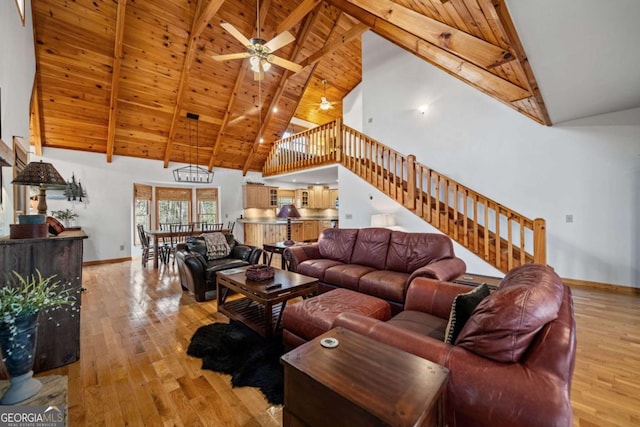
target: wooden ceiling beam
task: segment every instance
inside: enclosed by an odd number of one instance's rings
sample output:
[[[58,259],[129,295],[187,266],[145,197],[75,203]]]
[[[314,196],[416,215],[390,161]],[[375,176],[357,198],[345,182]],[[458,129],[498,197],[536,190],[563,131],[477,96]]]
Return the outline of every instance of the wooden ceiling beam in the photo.
[[[117,109],[119,86],[120,74],[122,59],[123,41],[125,24],[126,8],[127,0],[118,0],[116,24],[114,48],[114,55],[112,69],[110,101],[108,124],[107,140],[106,155],[108,163],[112,162],[115,143],[115,134],[117,118]]]
[[[314,63],[322,59],[325,55],[329,54],[353,40],[370,28],[362,23],[358,23],[330,44],[323,46],[323,48],[309,56],[298,64],[304,67]]]
[[[255,152],[260,143],[260,138],[270,121],[273,114],[273,106],[277,105],[284,92],[288,78],[293,74],[290,70],[285,70],[281,78],[271,103],[251,149],[243,167],[243,175],[247,175],[246,174],[255,154]],[[290,59],[294,60],[300,53],[303,46],[311,32],[311,30],[319,16],[317,12],[312,14],[308,14],[302,27],[297,37],[297,41]],[[262,114],[261,110],[258,114]],[[312,69],[310,76],[313,72]]]
[[[470,84],[483,92],[503,101],[510,102],[527,98],[531,95],[527,90],[500,77],[443,49],[438,46],[426,41],[398,26],[382,19],[346,0],[328,0],[330,3],[369,26],[374,32],[426,60],[436,66]]]
[[[515,55],[510,51],[469,34],[398,4],[390,0],[347,0],[352,4],[430,43],[458,56],[483,68],[494,67],[515,60]]]
[[[208,169],[209,171],[213,170],[215,159],[220,147],[223,136],[229,121],[230,116],[237,98],[237,94],[244,79],[249,66],[249,60],[244,60],[236,78],[235,84],[225,110],[223,117],[212,151],[208,164]],[[259,11],[260,23],[265,21],[272,0],[266,0],[261,4],[260,13]]]
[[[35,154],[38,156],[42,156],[42,136],[41,132],[42,126],[42,118],[40,112],[40,103],[38,85],[38,78],[36,77],[33,84],[30,109],[31,115],[31,135],[30,142],[35,148]]]
[[[294,26],[300,21],[319,4],[323,1],[321,0],[303,0],[293,12],[278,25],[276,33],[279,34],[290,29]]]
[[[225,0],[210,0],[208,4],[202,9],[202,0],[198,0],[188,44],[179,82],[174,110],[169,132],[164,158],[164,166],[166,169],[169,165],[169,160],[173,149],[176,127],[186,89],[191,66],[195,52],[196,42],[208,23],[215,15]],[[196,12],[203,10],[199,15]]]

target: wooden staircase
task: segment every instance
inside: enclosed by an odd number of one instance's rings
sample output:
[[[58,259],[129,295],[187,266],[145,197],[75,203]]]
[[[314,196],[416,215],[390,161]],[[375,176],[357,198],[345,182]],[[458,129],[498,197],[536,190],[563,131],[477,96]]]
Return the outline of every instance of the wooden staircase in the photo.
[[[487,262],[503,272],[525,263],[546,263],[546,239],[544,219],[530,219],[417,162],[414,156],[401,154],[336,120],[313,129],[288,137],[276,142],[263,168],[263,177],[291,172],[333,163],[339,163]]]

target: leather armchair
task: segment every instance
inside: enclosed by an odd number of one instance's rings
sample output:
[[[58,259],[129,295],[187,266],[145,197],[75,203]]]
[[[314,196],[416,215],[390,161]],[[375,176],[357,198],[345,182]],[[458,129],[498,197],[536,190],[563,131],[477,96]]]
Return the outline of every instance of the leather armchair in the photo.
[[[239,244],[236,240],[228,257],[212,260],[206,260],[206,246],[200,239],[193,239],[186,243],[177,244],[176,257],[181,287],[193,293],[196,301],[201,302],[209,299],[207,293],[216,289],[216,272],[227,269],[235,268],[259,263],[263,250],[252,246]]]
[[[341,313],[332,326],[342,326],[447,367],[450,371],[447,387],[447,421],[449,426],[536,427],[572,426],[572,411],[570,401],[570,389],[575,360],[576,335],[571,291],[551,269],[540,265],[529,264],[513,270],[506,276],[498,289],[477,306],[453,345],[443,342],[444,333],[455,295],[471,290],[468,286],[421,278],[411,282],[404,311],[385,323],[353,313]]]

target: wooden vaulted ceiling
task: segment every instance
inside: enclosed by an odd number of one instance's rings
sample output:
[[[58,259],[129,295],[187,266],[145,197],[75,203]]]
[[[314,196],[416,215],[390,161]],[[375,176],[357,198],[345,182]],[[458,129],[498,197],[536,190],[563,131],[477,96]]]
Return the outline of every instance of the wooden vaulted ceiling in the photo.
[[[321,124],[341,116],[341,101],[361,80],[361,34],[369,29],[542,124],[552,124],[503,0],[261,0],[258,7],[255,1],[223,0],[32,0],[36,59],[36,79],[32,104],[31,141],[39,154],[45,146],[102,153],[108,163],[116,156],[130,156],[160,160],[166,168],[173,162],[198,163],[209,168],[222,167],[244,170],[260,170],[273,144],[287,130],[292,117]],[[295,41],[277,51],[277,55],[305,66],[298,74],[273,65],[261,82],[254,81],[247,59],[217,62],[211,56],[244,51],[242,45],[219,25],[228,21],[247,37],[256,37],[256,18],[259,11],[261,38],[268,40],[286,29],[296,37]],[[322,95],[334,103],[334,108],[324,111],[317,107]],[[198,125],[185,117],[188,111],[199,115]]]

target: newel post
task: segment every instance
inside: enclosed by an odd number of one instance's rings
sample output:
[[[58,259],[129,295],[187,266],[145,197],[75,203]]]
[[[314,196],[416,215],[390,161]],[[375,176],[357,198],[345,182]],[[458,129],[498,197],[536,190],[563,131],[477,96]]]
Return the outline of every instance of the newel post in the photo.
[[[546,223],[544,219],[540,218],[536,218],[533,222],[533,251],[534,263],[546,265]]]
[[[343,136],[343,130],[341,118],[337,118],[335,122],[336,138],[335,156],[336,163],[341,163],[342,154]]]
[[[407,156],[407,196],[405,200],[405,205],[409,210],[414,210],[416,206],[416,168],[415,163],[416,157],[411,154]]]

